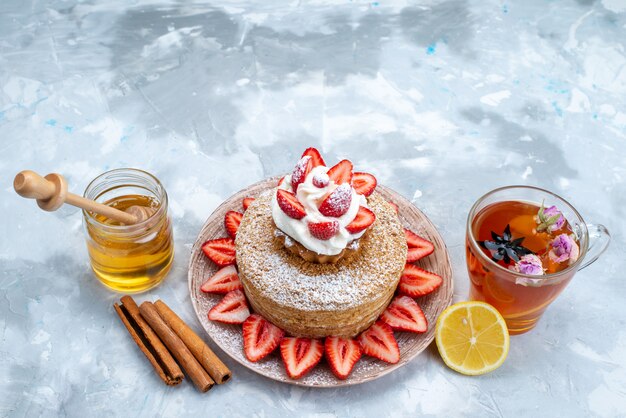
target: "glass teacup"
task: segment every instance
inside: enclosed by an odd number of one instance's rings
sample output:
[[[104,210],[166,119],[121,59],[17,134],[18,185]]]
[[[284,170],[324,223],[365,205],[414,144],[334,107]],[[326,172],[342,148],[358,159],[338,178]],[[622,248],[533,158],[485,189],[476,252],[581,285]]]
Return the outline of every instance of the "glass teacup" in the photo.
[[[533,328],[550,303],[554,301],[572,279],[575,273],[593,263],[606,249],[610,240],[609,231],[602,225],[587,224],[575,208],[562,198],[546,190],[529,186],[509,186],[494,190],[481,197],[473,206],[468,215],[466,231],[466,255],[470,284],[470,299],[484,301],[494,306],[504,317],[510,334],[522,334]],[[575,243],[578,248],[567,247],[570,252],[564,255],[557,239]],[[554,216],[556,208],[563,217]],[[526,247],[533,247],[533,252]]]

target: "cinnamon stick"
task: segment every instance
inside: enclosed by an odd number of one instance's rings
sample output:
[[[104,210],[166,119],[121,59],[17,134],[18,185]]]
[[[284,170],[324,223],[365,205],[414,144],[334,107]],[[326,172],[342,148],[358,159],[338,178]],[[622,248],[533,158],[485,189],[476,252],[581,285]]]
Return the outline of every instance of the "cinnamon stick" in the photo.
[[[232,375],[228,368],[215,354],[207,345],[186,323],[161,300],[157,300],[154,304],[161,317],[180,338],[198,361],[210,375],[216,383],[221,384],[229,380]]]
[[[139,308],[141,315],[161,339],[194,383],[197,389],[203,392],[207,391],[215,384],[212,379],[198,362],[183,342],[162,319],[154,305],[150,302],[146,301],[141,304]]]
[[[135,342],[143,353],[148,359],[159,376],[166,384],[171,386],[180,384],[183,379],[183,373],[174,359],[159,338],[143,319],[139,313],[139,309],[131,296],[125,296],[121,298],[121,306],[115,303],[114,307],[120,318]]]

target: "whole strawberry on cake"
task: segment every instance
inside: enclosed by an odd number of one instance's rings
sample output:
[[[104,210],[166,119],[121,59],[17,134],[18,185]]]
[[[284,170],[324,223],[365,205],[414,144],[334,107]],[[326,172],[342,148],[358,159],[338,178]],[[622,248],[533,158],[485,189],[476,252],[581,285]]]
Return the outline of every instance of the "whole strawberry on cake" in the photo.
[[[393,334],[394,330],[422,333],[427,330],[426,318],[414,298],[435,290],[442,282],[440,277],[411,264],[434,251],[432,244],[402,226],[395,207],[376,192],[377,181],[372,174],[356,171],[348,159],[328,167],[316,148],[309,148],[304,153],[292,172],[279,180],[276,187],[254,198],[243,200],[244,213],[231,211],[226,214],[225,227],[230,237],[208,241],[203,246],[203,252],[222,268],[204,283],[201,290],[212,293],[222,293],[226,295],[209,313],[209,319],[229,323],[243,323],[244,352],[249,361],[257,362],[279,347],[288,375],[295,379],[304,376],[325,356],[332,371],[339,379],[345,379],[363,353],[390,363],[399,362],[400,352]]]

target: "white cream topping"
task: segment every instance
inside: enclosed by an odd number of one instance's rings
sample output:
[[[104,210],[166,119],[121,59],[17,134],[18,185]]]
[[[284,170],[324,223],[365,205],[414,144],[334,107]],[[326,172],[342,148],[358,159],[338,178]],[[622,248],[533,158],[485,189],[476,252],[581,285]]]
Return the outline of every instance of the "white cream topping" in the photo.
[[[317,188],[313,183],[313,179],[316,175],[323,177],[330,168],[323,166],[317,166],[310,171],[303,182],[299,185],[296,196],[306,211],[306,216],[299,220],[287,216],[279,207],[275,192],[272,198],[272,215],[274,222],[278,228],[308,249],[322,255],[338,255],[352,241],[361,237],[365,230],[353,235],[344,228],[353,221],[361,205],[367,207],[366,197],[358,194],[352,187],[352,197],[350,206],[346,213],[339,217],[326,217],[319,212],[318,207],[328,195],[338,187],[332,179],[325,188]],[[328,240],[320,240],[312,236],[308,228],[308,223],[329,222],[338,221],[340,226],[337,234]],[[278,188],[292,192],[291,175],[286,175]]]

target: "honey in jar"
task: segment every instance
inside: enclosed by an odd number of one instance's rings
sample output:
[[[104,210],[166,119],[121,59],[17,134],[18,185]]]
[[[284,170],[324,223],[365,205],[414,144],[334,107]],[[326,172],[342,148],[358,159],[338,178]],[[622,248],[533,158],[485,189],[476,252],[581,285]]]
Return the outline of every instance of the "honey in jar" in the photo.
[[[167,194],[158,179],[146,172],[134,169],[117,169],[105,173],[93,180],[86,190],[84,196],[120,210],[125,211],[132,207],[141,207],[148,208],[149,217],[135,224],[125,225],[101,215],[83,210],[87,247],[93,271],[102,284],[113,290],[126,293],[136,293],[145,291],[156,286],[164,279],[171,267],[173,259],[173,239],[171,222],[168,212]]]

